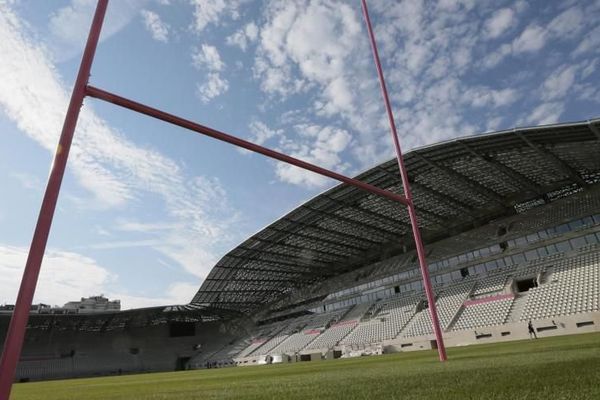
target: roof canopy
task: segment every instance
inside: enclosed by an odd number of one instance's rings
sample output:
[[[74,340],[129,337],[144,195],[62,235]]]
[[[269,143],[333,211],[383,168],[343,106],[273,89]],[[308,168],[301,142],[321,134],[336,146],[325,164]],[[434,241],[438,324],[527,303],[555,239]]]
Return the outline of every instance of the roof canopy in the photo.
[[[517,129],[456,139],[413,150],[405,154],[404,158],[425,243],[435,241],[483,224],[492,219],[522,211],[531,200],[552,201],[553,192],[578,191],[600,182],[600,118],[592,121]],[[393,255],[412,245],[409,221],[405,206],[347,185],[341,184],[313,198],[257,233],[226,254],[213,268],[192,301],[195,304],[250,313],[291,291],[379,260],[386,254]],[[378,165],[357,176],[359,180],[399,194],[403,192],[397,165],[394,159]]]

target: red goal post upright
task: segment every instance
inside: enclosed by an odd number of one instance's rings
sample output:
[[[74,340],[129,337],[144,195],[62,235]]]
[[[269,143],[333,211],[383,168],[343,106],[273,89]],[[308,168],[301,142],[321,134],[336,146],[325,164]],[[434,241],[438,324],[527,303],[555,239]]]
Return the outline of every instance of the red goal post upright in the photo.
[[[59,141],[54,157],[27,259],[14,309],[4,343],[3,353],[0,362],[0,400],[8,400],[22,348],[26,327],[43,257],[45,250],[70,149],[81,106],[86,95],[85,91],[108,3],[108,0],[99,0],[95,12],[81,62],[68,107]]]
[[[26,327],[52,222],[69,153],[81,106],[86,96],[106,101],[131,110],[237,146],[324,176],[400,203],[407,206],[429,306],[440,360],[445,362],[446,354],[425,258],[424,250],[418,226],[407,174],[404,165],[391,109],[365,0],[361,0],[389,121],[404,190],[404,196],[388,191],[270,149],[134,101],[88,85],[91,67],[109,0],[98,0],[96,9],[69,104],[48,180],[22,278],[17,299],[5,340],[2,356],[0,360],[0,400],[8,400],[23,345]]]
[[[389,125],[398,165],[405,197],[408,203],[407,207],[413,234],[415,245],[430,313],[434,333],[436,340],[439,357],[440,361],[446,361],[447,357],[441,327],[440,327],[435,298],[431,284],[426,258],[414,205],[407,172],[405,167],[393,114],[387,90],[379,56],[376,42],[370,19],[366,0],[361,0],[363,13],[368,32],[381,89],[382,95],[388,118]]]

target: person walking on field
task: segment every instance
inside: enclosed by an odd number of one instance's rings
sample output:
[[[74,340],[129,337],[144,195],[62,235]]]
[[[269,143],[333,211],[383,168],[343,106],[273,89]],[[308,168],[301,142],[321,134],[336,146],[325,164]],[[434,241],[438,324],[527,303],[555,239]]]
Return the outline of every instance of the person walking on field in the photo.
[[[530,338],[532,338],[532,335],[536,340],[537,338],[537,336],[534,328],[532,324],[531,319],[528,324],[528,329]]]

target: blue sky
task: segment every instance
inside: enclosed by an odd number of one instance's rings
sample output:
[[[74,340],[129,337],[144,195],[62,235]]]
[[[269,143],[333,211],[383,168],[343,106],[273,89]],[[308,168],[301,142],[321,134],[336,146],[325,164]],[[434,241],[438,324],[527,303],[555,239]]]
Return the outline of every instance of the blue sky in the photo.
[[[387,125],[358,1],[249,0],[181,1],[112,0],[92,71],[91,84],[352,176],[391,156]],[[188,302],[214,263],[239,242],[334,182],[89,98],[83,107],[44,262],[35,301],[56,304],[98,293],[122,300],[124,308]],[[404,1],[370,0],[370,7],[404,150],[455,137],[516,127],[599,118],[600,1]],[[0,302],[13,304],[52,158],[95,4],[89,0],[51,1],[0,0],[0,291]]]

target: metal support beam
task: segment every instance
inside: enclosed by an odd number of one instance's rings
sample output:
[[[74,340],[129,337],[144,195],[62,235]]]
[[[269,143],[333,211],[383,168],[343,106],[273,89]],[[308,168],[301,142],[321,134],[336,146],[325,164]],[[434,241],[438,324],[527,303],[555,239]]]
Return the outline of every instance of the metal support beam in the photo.
[[[226,304],[232,304],[249,305],[253,305],[260,306],[264,305],[264,303],[255,301],[254,302],[234,301],[223,301],[218,304],[218,305],[214,305],[211,308],[220,309],[222,308],[230,310],[228,308],[222,307],[217,306],[219,305]]]
[[[368,222],[360,221],[356,221],[356,220],[326,211],[305,205],[301,205],[300,207],[305,208],[309,210],[314,213],[320,214],[335,220],[336,219],[343,223],[351,224],[357,227],[358,229],[363,231],[368,230],[373,233],[377,236],[382,236],[386,238],[394,237],[400,234],[400,232],[391,231],[387,229],[374,225]]]
[[[258,289],[230,290],[225,289],[211,290],[206,290],[202,292],[204,293],[259,293],[266,292],[270,293],[275,292],[284,293],[284,291],[280,289],[272,288],[274,289]]]
[[[277,246],[282,247],[287,247],[293,249],[295,254],[298,254],[298,251],[311,251],[319,253],[329,257],[335,258],[331,260],[326,260],[326,262],[335,262],[340,260],[340,258],[343,258],[343,253],[333,253],[329,251],[309,248],[303,247],[297,245],[286,243],[279,242],[268,239],[264,239],[256,237],[255,236],[252,240],[263,243],[269,245],[268,249],[274,250],[272,249]],[[262,248],[260,252],[264,251]]]
[[[446,203],[451,208],[458,208],[467,213],[473,212],[473,206],[447,194],[442,193],[423,184],[415,181],[415,180],[409,177],[410,183],[410,187],[426,193],[435,198],[440,202]],[[379,166],[376,168],[392,177],[395,177],[396,182],[401,185],[403,183],[398,178],[398,177],[383,167]],[[431,213],[446,221],[448,219],[442,215],[420,208],[415,203],[415,209],[420,212],[423,211]]]
[[[483,161],[491,167],[498,171],[503,175],[508,178],[508,184],[518,191],[523,186],[537,194],[540,195],[544,193],[538,184],[526,176],[503,164],[489,157],[484,156],[468,144],[459,140],[455,142],[468,152]],[[518,182],[518,184],[514,182]]]
[[[241,249],[245,251],[249,252],[253,254],[259,253],[260,254],[265,254],[277,257],[281,257],[286,259],[289,261],[297,262],[298,261],[306,262],[305,267],[310,269],[321,268],[326,266],[332,262],[338,261],[339,257],[337,255],[335,260],[323,261],[322,259],[316,260],[312,259],[308,260],[299,256],[295,256],[293,257],[288,254],[275,251],[275,249],[269,249],[261,247],[259,248],[249,248],[241,246],[238,246],[237,249]],[[262,241],[268,244],[272,244],[274,242],[269,242],[263,239]],[[297,252],[293,253],[297,255]],[[316,265],[318,263],[321,265]],[[317,252],[316,250],[313,251]],[[305,249],[299,248],[305,250]]]
[[[281,296],[281,292],[269,291],[261,291],[260,292],[252,291],[244,294],[237,292],[223,292],[209,293],[209,295],[215,295],[219,301],[223,301],[223,299],[234,300],[245,300],[249,299],[257,301],[263,304],[263,305],[267,304],[272,300],[276,298]]]
[[[447,223],[448,219],[445,217],[437,213],[418,206],[414,203],[414,208],[419,211],[420,216],[424,219],[423,226],[428,225],[435,225],[442,226]],[[411,188],[418,187],[418,184],[413,186],[413,182],[410,182]],[[401,184],[396,184],[397,188],[403,190]],[[392,191],[392,187],[386,185],[387,190]]]
[[[364,193],[360,197],[355,194],[355,190],[345,193],[344,197],[335,198],[327,194],[323,194],[319,197],[320,199],[324,198],[338,205],[338,209],[348,208],[367,214],[376,219],[381,221],[385,224],[401,224],[406,227],[410,227],[410,224],[403,221],[375,211],[366,209],[360,206],[360,201],[367,198],[368,194]],[[379,187],[379,185],[370,180],[370,184]],[[355,199],[346,199],[351,196]]]
[[[335,199],[331,197],[326,195],[322,195],[323,198],[326,198],[330,201],[336,203],[340,208],[338,209],[348,208],[367,215],[374,219],[381,221],[384,225],[395,224],[400,224],[406,228],[410,228],[410,224],[398,219],[392,218],[374,211],[368,210],[359,206],[355,204],[351,204],[345,200]]]
[[[230,268],[243,269],[243,262],[247,261],[263,263],[273,265],[280,267],[289,267],[287,268],[282,268],[278,271],[284,272],[285,271],[292,273],[311,273],[315,268],[308,265],[301,265],[293,263],[288,260],[284,261],[271,259],[265,259],[254,256],[242,256],[227,254],[222,258],[233,258],[239,260],[242,264],[241,266],[239,263],[234,266],[228,266],[218,265],[221,267]],[[266,253],[262,251],[258,251],[258,253]],[[320,266],[316,268],[324,268],[324,266]],[[252,270],[254,268],[247,268],[248,270]]]
[[[243,266],[235,265],[237,266],[230,266],[218,264],[213,267],[213,271],[216,267],[217,268],[234,272],[238,270],[245,271],[253,271],[270,273],[274,273],[286,275],[296,275],[305,273],[305,271],[294,270],[274,268],[266,268],[262,266],[254,266],[251,268]],[[268,261],[254,259],[250,259],[247,261],[255,262],[259,262],[262,264],[279,266],[280,263]],[[215,278],[212,280],[218,281],[224,278]],[[227,276],[226,279],[234,279],[229,276]],[[211,280],[208,277],[205,281]],[[241,257],[239,258],[245,260],[245,258]],[[298,267],[295,264],[294,267]]]
[[[32,240],[17,299],[5,340],[3,352],[0,361],[0,399],[5,400],[9,398],[24,340],[26,326],[50,230],[59,193],[79,114],[85,95],[85,90],[89,77],[94,56],[107,7],[109,0],[99,0],[96,9],[92,22],[76,80],[74,86],[48,180],[39,215]]]
[[[233,280],[210,280],[206,286],[203,290],[203,292],[211,292],[219,290],[227,291],[238,290],[242,291],[249,290],[256,290],[269,289],[273,287],[276,287],[280,289],[284,289],[285,285],[281,285],[280,282],[264,280],[259,283],[250,284],[246,282],[243,284]]]
[[[447,358],[441,329],[438,318],[437,310],[425,255],[425,251],[423,245],[411,193],[408,175],[404,163],[395,124],[392,110],[378,53],[377,46],[368,11],[366,0],[362,0],[361,4],[366,23],[378,76],[381,88],[382,95],[387,113],[390,130],[398,163],[399,170],[402,180],[405,196],[408,201],[408,209],[416,248],[423,279],[423,285],[428,299],[433,329],[436,339],[440,361],[445,361]]]
[[[380,166],[375,166],[376,169],[385,174],[382,176],[374,179],[370,183],[382,187],[386,187],[391,192],[390,186],[396,186],[401,187],[402,183],[397,175]],[[418,206],[415,204],[414,206],[421,216],[425,215],[428,225],[436,225],[443,226],[447,222],[447,218],[441,215]],[[407,224],[403,221],[399,221],[407,225],[405,226],[410,227],[410,224]],[[369,198],[365,197],[364,200],[372,200]],[[409,183],[414,187],[412,181]],[[398,221],[395,218],[394,221]]]
[[[441,172],[458,181],[463,183],[476,193],[480,194],[485,197],[504,207],[506,207],[502,198],[497,193],[472,179],[462,174],[447,167],[445,168],[416,151],[412,151],[413,156],[424,162],[431,167]]]
[[[472,206],[454,197],[449,196],[442,193],[423,184],[413,181],[410,186],[424,193],[437,199],[437,200],[446,204],[446,207],[459,210],[463,212],[468,218],[475,218],[469,214],[475,209]],[[441,216],[447,220],[449,218]]]
[[[379,233],[385,232],[397,236],[402,233],[382,227],[381,225],[374,224],[369,221],[359,221],[349,217],[337,213],[345,207],[351,207],[355,208],[359,211],[363,212],[376,218],[389,224],[389,220],[386,216],[369,211],[359,207],[346,205],[343,201],[332,199],[326,196],[323,196],[335,204],[335,207],[328,207],[327,209],[317,208],[306,204],[299,206],[308,209],[315,213],[324,215],[335,219],[339,219],[346,222],[360,226],[362,230],[366,226]],[[400,221],[401,224],[405,225],[405,222]]]
[[[295,220],[285,217],[281,219],[293,224],[298,225],[306,229],[312,229],[336,236],[343,237],[350,240],[370,243],[372,245],[380,245],[382,242],[375,241],[364,237],[343,232],[337,231],[311,224],[306,223],[298,220]]]
[[[264,282],[271,283],[269,282],[276,283],[287,283],[291,281],[288,279],[273,279],[269,278],[259,279],[246,279],[232,278],[228,278],[227,282],[249,282],[260,283]],[[206,278],[205,281],[211,281],[218,282],[222,281],[222,279],[212,278]],[[309,282],[308,280],[305,282]]]
[[[259,255],[266,255],[272,257],[270,260],[274,263],[281,263],[282,265],[293,266],[307,270],[318,268],[327,267],[330,263],[320,260],[308,260],[301,257],[291,256],[288,254],[267,249],[263,247],[250,248],[240,244],[238,247],[224,256],[223,258],[230,257],[242,260],[252,260],[246,254],[256,255],[255,260],[263,260]],[[243,251],[245,253],[239,254],[232,254],[235,252]]]
[[[326,243],[330,246],[346,248],[356,253],[361,253],[365,249],[360,247],[359,247],[345,243],[338,242],[327,239],[321,238],[317,238],[300,232],[300,228],[294,231],[283,229],[276,228],[272,226],[268,226],[265,230],[271,230],[276,232],[281,235],[277,240],[281,240],[289,238],[293,236],[302,238],[309,241],[319,243]]]
[[[535,144],[519,131],[515,131],[514,133],[538,154],[550,162],[554,166],[557,171],[565,174],[574,181],[582,187],[587,187],[588,185],[574,168],[573,168],[564,161],[559,158],[552,153],[547,150],[544,150]]]
[[[600,129],[592,123],[594,122],[590,120],[588,120],[587,124],[591,132],[595,134],[599,141],[600,139]]]

